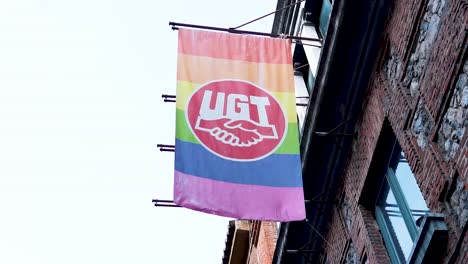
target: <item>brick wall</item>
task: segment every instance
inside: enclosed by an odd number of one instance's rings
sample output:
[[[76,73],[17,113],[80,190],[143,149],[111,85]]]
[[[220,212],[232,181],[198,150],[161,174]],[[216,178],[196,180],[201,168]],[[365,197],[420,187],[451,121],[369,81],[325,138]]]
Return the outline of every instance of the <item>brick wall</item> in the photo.
[[[334,216],[330,224],[330,228],[336,231],[332,233],[331,232],[325,244],[328,253],[327,256],[329,263],[340,263],[343,257],[346,257],[346,250],[348,246],[348,241],[349,241],[344,222],[339,215],[340,214],[338,210],[334,210]]]
[[[276,222],[265,221],[261,221],[259,226],[258,235],[258,241],[256,245],[252,245],[249,255],[248,264],[270,264],[272,261],[276,245],[277,237],[277,231]]]
[[[395,0],[393,10],[389,16],[380,55],[383,59],[382,65],[375,68],[357,126],[357,136],[343,173],[341,188],[341,195],[331,221],[327,239],[333,246],[324,243],[327,258],[332,263],[353,263],[349,255],[349,246],[353,248],[352,252],[360,262],[365,259],[370,263],[389,263],[389,258],[386,252],[373,212],[360,204],[360,198],[369,176],[369,170],[385,118],[387,120],[406,156],[427,204],[431,211],[445,214],[445,220],[449,230],[449,242],[445,254],[444,263],[456,259],[456,263],[468,263],[468,236],[462,231],[468,220],[468,138],[466,131],[468,123],[468,74],[467,51],[468,0]],[[453,256],[458,244],[460,249],[458,257]]]

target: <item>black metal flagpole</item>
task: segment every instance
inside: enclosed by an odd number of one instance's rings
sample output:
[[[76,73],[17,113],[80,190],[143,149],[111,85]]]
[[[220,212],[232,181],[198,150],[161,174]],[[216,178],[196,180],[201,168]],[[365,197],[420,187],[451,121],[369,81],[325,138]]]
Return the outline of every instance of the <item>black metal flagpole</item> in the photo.
[[[308,41],[312,41],[321,42],[321,39],[317,38],[311,38],[294,36],[278,34],[253,31],[240,30],[233,28],[225,28],[208,26],[191,24],[174,22],[169,22],[169,26],[172,26],[172,30],[176,30],[180,27],[194,28],[201,29],[226,32],[237,34],[246,34],[263,36],[267,36],[275,38],[279,38],[281,37],[293,40]]]
[[[175,204],[173,200],[161,199],[153,199],[152,202],[153,202],[155,207],[182,207],[176,204]],[[332,201],[322,200],[304,200],[305,204],[313,204],[328,203],[332,203]]]
[[[153,202],[155,207],[180,207],[180,206],[176,204],[171,200],[165,200],[157,199],[153,199],[152,202]]]

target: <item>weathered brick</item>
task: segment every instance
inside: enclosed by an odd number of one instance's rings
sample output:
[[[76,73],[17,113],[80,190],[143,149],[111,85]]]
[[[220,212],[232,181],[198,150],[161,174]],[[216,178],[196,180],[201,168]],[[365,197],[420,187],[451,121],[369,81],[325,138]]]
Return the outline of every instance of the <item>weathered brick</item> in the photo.
[[[406,157],[427,204],[431,211],[445,214],[445,221],[449,230],[447,250],[443,252],[445,263],[450,258],[468,214],[468,168],[468,132],[461,135],[455,140],[459,147],[449,155],[442,148],[437,135],[444,132],[449,135],[448,131],[441,131],[449,120],[444,118],[452,105],[451,100],[463,100],[463,90],[454,98],[455,87],[463,72],[467,54],[468,1],[430,0],[396,0],[383,36],[388,36],[389,50],[382,67],[377,67],[370,82],[362,108],[362,114],[357,122],[358,134],[352,144],[352,149],[343,171],[341,187],[343,198],[332,218],[327,237],[335,247],[326,247],[326,253],[332,263],[345,257],[349,252],[342,252],[345,245],[352,244],[358,258],[366,256],[369,263],[390,263],[379,229],[372,211],[358,204],[363,191],[379,136],[386,117]],[[468,238],[466,234],[456,263],[468,263]],[[411,91],[411,81],[417,77],[418,89]],[[467,124],[459,121],[458,126],[466,129]],[[456,188],[448,191],[453,183]],[[419,118],[423,110],[425,118]],[[457,116],[462,122],[465,116]],[[432,20],[434,28],[429,30]],[[377,57],[385,57],[383,53]],[[423,56],[417,52],[424,52]],[[431,38],[429,43],[426,38]]]

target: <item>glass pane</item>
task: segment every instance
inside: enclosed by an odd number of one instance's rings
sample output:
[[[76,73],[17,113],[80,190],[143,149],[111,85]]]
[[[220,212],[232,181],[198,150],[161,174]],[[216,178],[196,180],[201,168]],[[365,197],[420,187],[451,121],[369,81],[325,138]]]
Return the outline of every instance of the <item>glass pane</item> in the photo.
[[[309,70],[307,82],[307,86],[310,92],[310,94],[312,94],[314,86],[315,80],[314,76],[311,71],[309,67]]]
[[[305,2],[304,0],[302,3],[301,1],[299,12],[298,19],[296,23],[294,32],[293,33],[294,36],[299,36],[300,30],[303,23],[303,20],[305,9],[304,10]]]
[[[294,74],[295,88],[295,96],[298,97],[307,97],[309,96],[308,89],[307,89],[303,75],[299,72],[295,72]]]
[[[404,258],[404,259],[408,259],[410,253],[413,245],[413,242],[410,235],[402,216],[399,208],[397,205],[393,192],[390,189],[385,199],[384,210],[388,223],[391,237],[399,251],[400,256],[402,253]]]
[[[331,4],[329,0],[324,0],[320,14],[320,30],[322,34],[323,38],[325,38],[328,27],[330,17],[331,9]]]
[[[321,51],[321,47],[309,46],[312,45],[320,45],[320,43],[315,41],[302,41],[304,49],[309,64],[309,68],[315,77],[317,70]],[[309,25],[303,25],[302,33],[301,36],[303,37],[314,38],[318,38],[318,35],[315,26]]]
[[[299,132],[301,133],[302,130],[305,117],[307,108],[307,104],[309,100],[309,94],[302,74],[298,72],[297,71],[294,75],[295,84],[296,106],[299,124]]]
[[[296,107],[299,124],[299,133],[303,134],[302,133],[302,131],[306,114],[307,110],[307,106],[299,105],[296,106]],[[308,100],[304,99],[298,99],[297,102],[307,103]]]
[[[407,161],[404,157],[403,153],[401,153],[401,158],[399,162],[395,171],[396,176],[404,196],[411,211],[412,215],[418,226],[424,215],[429,211],[424,199],[417,184],[414,174],[412,173]]]

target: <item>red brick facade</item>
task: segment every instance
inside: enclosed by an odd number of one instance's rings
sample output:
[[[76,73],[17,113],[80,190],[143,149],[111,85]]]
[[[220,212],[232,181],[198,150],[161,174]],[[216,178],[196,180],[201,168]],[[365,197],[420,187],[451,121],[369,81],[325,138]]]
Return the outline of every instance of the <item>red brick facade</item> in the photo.
[[[272,263],[273,257],[275,250],[277,238],[277,226],[276,222],[264,221],[234,220],[230,222],[226,242],[226,247],[223,258],[223,263],[228,264],[268,264]]]
[[[251,249],[249,253],[248,264],[269,264],[272,262],[273,256],[275,249],[277,237],[277,228],[275,222],[263,221],[253,221],[258,223],[257,224],[255,232],[258,232],[258,239],[255,243],[251,244]]]
[[[443,149],[443,143],[440,134],[451,101],[455,95],[455,86],[466,68],[467,48],[468,2],[464,0],[403,0],[395,0],[393,8],[388,18],[387,25],[381,45],[380,60],[376,65],[356,130],[358,135],[354,140],[352,150],[343,173],[340,196],[337,200],[337,207],[334,211],[327,236],[327,243],[324,243],[326,258],[329,263],[366,263],[391,263],[386,250],[373,212],[361,205],[360,201],[380,134],[385,121],[387,120],[405,154],[410,166],[427,204],[432,212],[444,214],[446,223],[449,230],[448,244],[443,263],[468,263],[468,235],[462,231],[468,217],[468,203],[467,199],[468,185],[468,132],[463,130],[453,137],[463,135],[455,141],[445,142],[452,154]],[[352,249],[355,260],[345,259]],[[461,244],[460,250],[456,253],[457,244]],[[462,127],[464,118],[468,117],[462,115]]]

